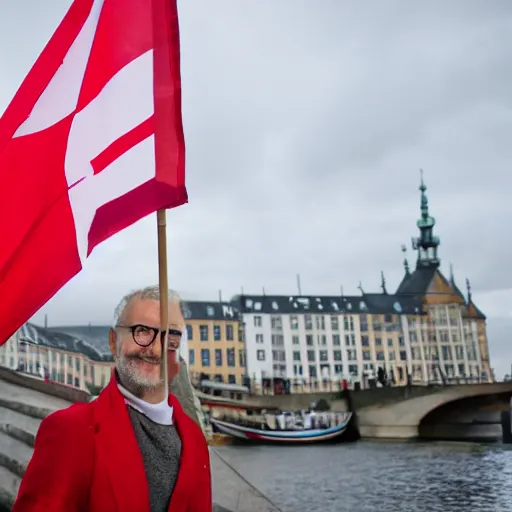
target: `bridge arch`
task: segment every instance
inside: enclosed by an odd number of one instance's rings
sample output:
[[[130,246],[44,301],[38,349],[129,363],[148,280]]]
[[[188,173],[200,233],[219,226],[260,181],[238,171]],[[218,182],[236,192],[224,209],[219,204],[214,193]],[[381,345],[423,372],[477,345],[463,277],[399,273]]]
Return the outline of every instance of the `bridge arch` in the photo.
[[[390,404],[375,405],[358,411],[358,416],[360,432],[363,437],[417,438],[426,433],[426,426],[434,424],[435,417],[440,418],[445,413],[458,404],[459,409],[470,404],[464,400],[499,396],[501,400],[508,400],[512,395],[512,381],[503,383],[452,385],[441,387],[429,394],[415,397]]]

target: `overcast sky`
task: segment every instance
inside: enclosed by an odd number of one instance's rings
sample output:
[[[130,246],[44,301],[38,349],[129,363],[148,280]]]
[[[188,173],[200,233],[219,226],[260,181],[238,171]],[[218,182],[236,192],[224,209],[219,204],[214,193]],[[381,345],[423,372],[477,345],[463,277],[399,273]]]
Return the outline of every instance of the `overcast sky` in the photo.
[[[357,294],[360,279],[365,291],[379,291],[381,269],[385,272],[389,290],[395,289],[403,274],[401,244],[407,244],[411,264],[416,259],[409,245],[419,213],[419,167],[424,168],[431,213],[437,219],[436,232],[441,238],[440,255],[445,276],[452,262],[460,289],[467,275],[472,281],[474,300],[488,315],[493,365],[502,375],[512,362],[512,243],[509,235],[512,222],[512,4],[509,0],[392,1],[296,0],[181,0],[180,5],[184,125],[187,148],[187,181],[189,204],[168,212],[169,284],[190,299],[216,300],[220,288],[224,299],[243,290],[248,293],[296,294],[296,273],[300,273],[303,294],[338,294],[342,285],[346,294]],[[107,241],[93,252],[84,271],[65,287],[33,320],[42,324],[45,312],[51,325],[110,322],[115,304],[127,290],[157,282],[156,220],[153,215]],[[0,21],[0,112],[4,109],[72,1],[15,0],[2,5]]]

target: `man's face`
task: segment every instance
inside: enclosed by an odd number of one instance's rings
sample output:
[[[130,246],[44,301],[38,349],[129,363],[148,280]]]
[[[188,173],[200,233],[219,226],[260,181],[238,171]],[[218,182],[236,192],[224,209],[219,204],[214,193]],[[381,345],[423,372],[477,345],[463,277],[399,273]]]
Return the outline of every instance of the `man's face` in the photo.
[[[121,322],[123,327],[116,329],[117,333],[113,347],[111,342],[111,349],[116,357],[116,366],[121,380],[125,387],[137,395],[141,394],[146,391],[156,390],[162,387],[161,366],[162,353],[161,338],[159,333],[153,342],[144,348],[136,343],[130,327],[138,325],[136,337],[140,341],[153,336],[153,331],[145,328],[160,330],[160,301],[134,299],[128,304]],[[179,303],[171,302],[169,306],[169,329],[183,331],[185,326]],[[170,336],[169,346],[177,342],[176,336]]]

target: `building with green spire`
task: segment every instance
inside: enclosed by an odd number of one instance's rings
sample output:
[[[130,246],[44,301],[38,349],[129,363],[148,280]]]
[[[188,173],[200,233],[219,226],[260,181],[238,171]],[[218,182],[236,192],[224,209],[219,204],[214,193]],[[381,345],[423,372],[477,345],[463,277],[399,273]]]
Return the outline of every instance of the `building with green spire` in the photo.
[[[421,342],[418,338],[423,357],[417,352],[418,360],[428,359],[437,361],[438,370],[446,374],[458,376],[464,373],[463,369],[469,365],[473,372],[478,371],[478,377],[485,381],[492,379],[490,363],[486,327],[486,317],[474,303],[468,282],[466,298],[456,284],[452,264],[450,268],[450,276],[448,280],[441,271],[438,250],[441,241],[434,233],[435,219],[429,212],[427,190],[421,170],[420,191],[420,217],[417,222],[419,236],[412,239],[412,249],[417,252],[416,269],[411,274],[407,263],[403,278],[396,292],[397,295],[420,297],[423,305],[424,315],[422,319]],[[472,360],[480,361],[478,370],[470,364]]]

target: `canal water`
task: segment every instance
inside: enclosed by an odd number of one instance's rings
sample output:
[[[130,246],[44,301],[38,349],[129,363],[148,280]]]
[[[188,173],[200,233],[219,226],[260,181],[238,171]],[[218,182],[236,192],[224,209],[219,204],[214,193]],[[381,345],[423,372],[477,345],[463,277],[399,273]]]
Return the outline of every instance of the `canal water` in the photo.
[[[482,445],[465,443],[431,442],[376,442],[362,441],[356,443],[332,445],[293,447],[251,446],[227,446],[216,448],[219,455],[265,495],[283,512],[487,512],[512,512],[512,449],[499,445]]]

